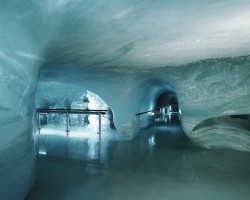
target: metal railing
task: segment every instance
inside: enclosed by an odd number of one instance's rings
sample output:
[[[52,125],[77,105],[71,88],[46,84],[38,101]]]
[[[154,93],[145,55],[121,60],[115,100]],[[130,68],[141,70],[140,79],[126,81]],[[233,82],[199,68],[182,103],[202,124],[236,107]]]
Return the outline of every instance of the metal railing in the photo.
[[[137,116],[138,116],[149,113],[157,113],[159,111],[155,110],[148,110],[150,111],[145,111],[140,113],[134,114]]]
[[[142,112],[135,114],[136,116],[140,117],[141,115],[148,114],[152,116],[153,118],[154,116],[154,123],[165,123],[170,122],[171,118],[172,115],[177,116],[180,114],[179,111],[174,111],[174,110],[171,106],[167,106],[167,107],[160,108],[159,110],[151,110]]]
[[[161,115],[177,115],[181,114],[179,112],[178,106],[176,105],[167,105],[169,106],[161,107],[158,108],[159,110],[154,109],[152,110],[141,112],[134,115],[139,116],[145,114]]]
[[[101,116],[107,114],[108,112],[108,110],[92,110],[74,109],[52,109],[42,108],[38,108],[37,111],[38,127],[39,135],[41,130],[41,125],[40,114],[48,114],[53,113],[66,114],[66,128],[67,138],[69,135],[69,131],[70,133],[69,126],[69,114],[81,114],[94,115],[98,115],[99,117],[99,129],[98,135],[99,133],[99,138],[101,138]]]

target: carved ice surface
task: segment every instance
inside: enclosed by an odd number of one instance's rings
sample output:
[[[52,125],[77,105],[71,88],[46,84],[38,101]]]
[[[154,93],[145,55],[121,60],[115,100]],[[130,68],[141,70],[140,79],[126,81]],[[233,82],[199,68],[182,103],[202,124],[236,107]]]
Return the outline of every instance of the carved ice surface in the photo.
[[[146,127],[150,125],[148,118],[138,118],[135,114],[155,108],[155,99],[163,92],[174,90],[177,94],[179,106],[182,112],[181,118],[184,131],[190,138],[194,128],[203,121],[211,118],[224,116],[233,111],[233,115],[250,114],[249,98],[250,72],[249,68],[250,60],[250,5],[249,0],[216,0],[206,1],[202,0],[180,1],[139,1],[129,0],[119,1],[109,0],[105,1],[91,0],[46,0],[42,1],[32,0],[2,0],[0,4],[0,90],[1,94],[0,113],[0,199],[10,200],[23,199],[29,190],[35,178],[34,132],[36,128],[35,107],[55,106],[59,98],[65,98],[65,107],[70,107],[70,101],[66,101],[66,97],[71,100],[72,95],[85,89],[93,92],[102,98],[113,111],[115,125],[119,134],[127,139],[133,138],[141,127]],[[236,132],[230,132],[228,147],[246,142],[242,150],[248,150],[248,140],[241,139],[235,140],[233,136]],[[205,146],[211,142],[209,135],[202,137],[202,129],[196,141]],[[63,117],[59,117],[59,122],[52,117],[51,122],[65,124]],[[244,129],[244,138],[248,133]],[[216,146],[221,146],[219,140]]]
[[[198,145],[209,149],[213,148],[222,149],[233,149],[241,151],[250,151],[250,119],[249,115],[245,115],[237,116],[232,115],[232,116],[217,117],[205,120],[195,127],[190,137],[192,141],[195,145]]]
[[[89,137],[89,134],[94,134],[98,133],[99,129],[99,116],[95,114],[96,115],[88,114],[69,114],[69,130],[68,137]],[[66,136],[67,122],[66,114],[54,113],[47,114],[40,114],[40,119],[41,127],[40,134],[58,135],[62,135]],[[89,91],[82,92],[76,92],[72,102],[68,99],[66,100],[70,102],[70,109],[93,110],[108,110],[109,108],[107,104],[97,95]],[[101,116],[101,129],[106,131],[111,130],[110,125],[110,117],[108,113]],[[65,105],[65,98],[59,98],[55,105],[48,107],[51,109],[67,109]],[[49,97],[49,92],[48,90],[47,95],[48,99]],[[44,100],[49,102],[49,99]]]
[[[50,113],[48,115],[48,124],[52,124],[57,126],[61,126],[66,124],[66,114]],[[54,106],[50,106],[49,110],[50,109],[66,109],[66,108],[64,104],[64,99],[62,98],[60,98],[56,104]]]

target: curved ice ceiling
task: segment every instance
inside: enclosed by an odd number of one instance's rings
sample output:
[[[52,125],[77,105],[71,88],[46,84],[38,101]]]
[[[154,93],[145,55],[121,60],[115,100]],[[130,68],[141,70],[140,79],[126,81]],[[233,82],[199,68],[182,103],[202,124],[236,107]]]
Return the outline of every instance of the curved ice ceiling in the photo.
[[[1,24],[12,24],[17,26],[5,31],[11,31],[15,36],[21,38],[24,30],[34,41],[34,45],[39,47],[40,52],[35,52],[28,49],[15,49],[15,53],[21,57],[40,60],[51,63],[76,63],[85,66],[108,67],[106,66],[139,67],[158,67],[170,65],[180,65],[204,59],[238,56],[249,54],[250,31],[250,5],[248,0],[206,1],[199,0],[185,1],[115,1],[111,0],[101,1],[60,0],[55,1],[51,0],[41,1],[29,0],[25,1],[1,1]],[[10,27],[2,27],[5,29]]]
[[[0,87],[1,94],[0,109],[0,150],[1,162],[0,175],[1,179],[0,192],[2,199],[23,199],[34,179],[34,142],[32,138],[33,116],[35,109],[34,97],[39,74],[41,72],[41,81],[49,83],[52,81],[79,87],[87,84],[89,89],[97,94],[111,106],[115,114],[115,122],[120,133],[129,136],[134,135],[140,127],[140,122],[135,117],[135,113],[139,112],[153,101],[155,97],[148,97],[144,98],[146,94],[158,95],[153,88],[159,88],[158,92],[167,85],[176,91],[182,113],[183,128],[190,138],[194,137],[194,128],[203,121],[209,118],[250,113],[249,101],[250,97],[249,91],[250,79],[249,61],[250,47],[250,2],[246,0],[228,0],[152,1],[146,0],[142,1],[124,0],[119,1],[109,0],[104,1],[90,0],[46,0],[42,1],[30,0],[1,0],[0,5]],[[238,142],[231,139],[232,144]],[[10,188],[14,183],[16,188]],[[148,87],[152,83],[152,88]]]
[[[148,67],[158,67],[170,65],[180,65],[204,59],[237,56],[249,54],[250,30],[250,16],[249,12],[250,6],[249,1],[203,1],[121,1],[117,2],[113,1],[60,1],[49,8],[45,6],[40,12],[46,11],[46,16],[57,24],[59,20],[61,23],[56,29],[55,37],[49,43],[46,49],[45,55],[50,62],[61,63],[78,63],[89,66],[106,66],[139,67],[143,68]]]

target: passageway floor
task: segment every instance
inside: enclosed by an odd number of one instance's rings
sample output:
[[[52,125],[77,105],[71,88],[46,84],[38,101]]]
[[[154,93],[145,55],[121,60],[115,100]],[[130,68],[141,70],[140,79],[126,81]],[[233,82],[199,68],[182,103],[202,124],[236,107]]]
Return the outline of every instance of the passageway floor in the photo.
[[[249,199],[250,193],[250,154],[245,152],[232,151],[228,150],[209,150],[192,147],[184,143],[181,138],[174,129],[168,131],[154,128],[155,129],[142,130],[138,136],[131,141],[118,140],[114,143],[105,146],[107,155],[98,154],[105,157],[92,160],[88,160],[79,162],[70,160],[39,157],[37,164],[37,178],[33,188],[25,200],[77,200],[81,199],[96,200],[161,200],[165,199],[174,200],[210,200],[214,199],[229,200]]]

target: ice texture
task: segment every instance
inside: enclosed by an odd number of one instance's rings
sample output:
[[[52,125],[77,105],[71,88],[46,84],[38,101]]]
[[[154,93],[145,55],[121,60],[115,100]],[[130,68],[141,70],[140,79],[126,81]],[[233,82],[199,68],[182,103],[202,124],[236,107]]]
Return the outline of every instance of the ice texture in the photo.
[[[56,91],[48,89],[46,83],[45,85],[43,81],[38,84],[36,95],[36,106],[39,108],[62,109],[72,109],[93,110],[108,110],[110,109],[106,103],[97,95],[87,90],[83,90],[83,92],[76,92],[71,96],[67,96],[65,93],[65,98],[60,98],[56,101],[55,105],[50,106],[51,102],[50,99],[56,99],[57,96],[63,95],[62,87],[60,88],[58,83],[49,83],[50,88],[56,88]],[[68,136],[71,137],[83,137],[90,134],[95,135],[99,132],[99,116],[95,114],[73,114],[69,113]],[[66,124],[66,113],[40,113],[40,134],[55,135],[60,135],[67,136],[66,129],[67,129]],[[101,131],[111,131],[111,117],[109,111],[105,114],[101,115]],[[43,98],[44,103],[41,103],[40,95],[44,95]],[[63,88],[66,90],[66,85],[62,83]],[[42,94],[45,89],[46,91],[46,95]]]
[[[124,0],[120,1],[108,0],[104,1],[90,0],[46,0],[42,1],[30,0],[2,0],[0,4],[0,90],[1,94],[0,113],[0,199],[11,200],[24,199],[32,184],[35,177],[34,173],[36,156],[34,131],[35,127],[35,94],[39,76],[39,82],[43,82],[49,90],[43,89],[37,96],[37,105],[55,105],[59,98],[65,98],[75,92],[80,92],[84,89],[88,89],[102,98],[110,107],[114,114],[114,122],[121,137],[128,139],[133,138],[141,127],[146,127],[150,125],[151,119],[144,116],[139,118],[135,114],[155,107],[156,98],[164,91],[175,91],[177,95],[181,112],[182,125],[187,136],[195,139],[194,128],[203,121],[215,117],[246,114],[250,113],[249,101],[250,97],[250,72],[249,68],[250,58],[250,5],[249,0],[217,0],[205,1],[201,0],[181,1],[146,1]],[[249,140],[236,140],[230,136],[227,147],[241,145],[241,141],[248,142],[240,149],[248,151]],[[55,83],[59,88],[53,95],[46,99],[47,92],[55,88]],[[206,146],[207,137],[200,137],[199,143]],[[219,140],[215,145],[220,146]]]
[[[233,115],[231,116],[216,117],[209,119],[203,121],[195,127],[192,133],[192,142],[196,145],[209,149],[213,148],[222,149],[233,149],[241,151],[250,151],[250,115]]]

